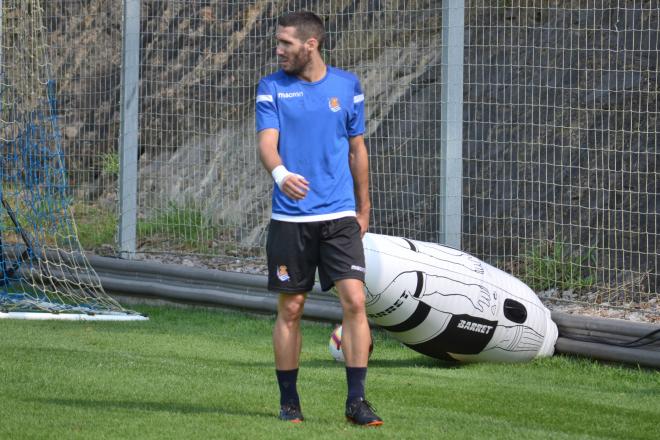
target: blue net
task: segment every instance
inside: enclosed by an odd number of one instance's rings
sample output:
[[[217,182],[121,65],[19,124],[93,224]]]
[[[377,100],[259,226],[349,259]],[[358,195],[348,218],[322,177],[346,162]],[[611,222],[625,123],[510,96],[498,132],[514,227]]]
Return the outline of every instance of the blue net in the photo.
[[[38,3],[13,0],[3,2],[0,78],[0,199],[0,312],[37,311],[56,313],[70,312],[90,314],[109,313],[130,313],[104,292],[98,276],[89,263],[78,240],[76,227],[72,212],[72,199],[67,182],[65,163],[58,121],[56,86],[50,75],[41,10]]]

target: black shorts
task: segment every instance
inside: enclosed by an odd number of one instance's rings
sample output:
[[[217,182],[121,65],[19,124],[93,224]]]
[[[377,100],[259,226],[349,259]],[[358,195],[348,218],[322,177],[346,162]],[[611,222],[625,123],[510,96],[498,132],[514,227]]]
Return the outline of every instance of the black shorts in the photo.
[[[365,260],[359,225],[355,217],[345,217],[340,219],[301,223],[271,220],[267,237],[268,290],[284,293],[295,293],[310,292],[315,282],[315,274],[318,267],[321,286],[324,291],[333,287],[335,281],[343,279],[357,279],[364,282],[365,268]]]

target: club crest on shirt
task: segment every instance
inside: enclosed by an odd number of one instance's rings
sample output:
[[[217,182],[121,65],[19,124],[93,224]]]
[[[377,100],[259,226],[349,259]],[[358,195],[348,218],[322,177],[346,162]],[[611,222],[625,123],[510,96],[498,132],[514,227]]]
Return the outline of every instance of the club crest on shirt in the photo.
[[[277,273],[277,277],[280,281],[285,282],[290,280],[290,277],[288,273],[287,266],[285,265],[279,265],[278,268]]]
[[[336,97],[331,97],[329,100],[329,107],[331,111],[336,112],[340,111],[341,109],[340,102],[338,98]]]

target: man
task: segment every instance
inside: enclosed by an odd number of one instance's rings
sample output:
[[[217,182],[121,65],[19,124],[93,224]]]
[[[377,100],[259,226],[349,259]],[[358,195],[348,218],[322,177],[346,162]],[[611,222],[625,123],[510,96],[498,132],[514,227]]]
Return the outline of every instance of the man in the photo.
[[[279,293],[278,312],[273,332],[276,373],[280,390],[280,419],[301,423],[303,417],[296,385],[302,338],[300,324],[306,296],[313,286],[317,267],[322,288],[327,290],[336,285],[343,311],[342,347],[345,355],[348,390],[345,413],[348,420],[360,425],[378,426],[383,423],[365,399],[365,383],[371,336],[366,314],[363,286],[365,267],[361,237],[367,232],[371,205],[368,192],[368,158],[364,138],[364,99],[358,79],[353,74],[325,65],[320,52],[325,35],[322,19],[309,12],[302,11],[287,14],[279,18],[276,33],[276,51],[281,70],[260,80],[257,91],[256,108],[259,154],[263,165],[275,181],[272,202],[272,213],[267,242],[267,255],[269,271],[268,289]]]

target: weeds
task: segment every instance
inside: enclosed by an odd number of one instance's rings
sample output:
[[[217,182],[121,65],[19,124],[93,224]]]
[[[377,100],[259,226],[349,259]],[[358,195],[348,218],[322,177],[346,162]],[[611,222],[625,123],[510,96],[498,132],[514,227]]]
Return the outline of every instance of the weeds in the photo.
[[[572,252],[569,246],[560,242],[544,241],[532,247],[530,251],[521,257],[519,277],[535,291],[543,291],[555,287],[563,291],[568,290],[580,291],[591,288],[595,283],[595,278],[593,266],[596,262],[594,248],[589,248],[586,253],[576,254]]]

